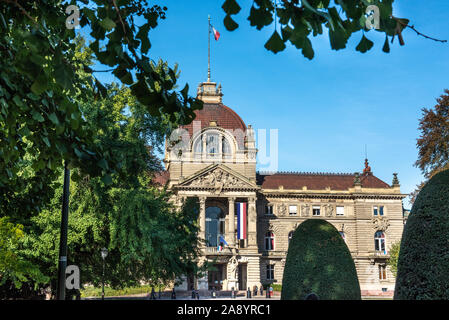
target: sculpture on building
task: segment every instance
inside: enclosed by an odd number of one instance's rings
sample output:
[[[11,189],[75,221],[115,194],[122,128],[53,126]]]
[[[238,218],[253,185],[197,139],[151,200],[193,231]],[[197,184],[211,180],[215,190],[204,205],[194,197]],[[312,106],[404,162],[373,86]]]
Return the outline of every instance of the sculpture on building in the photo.
[[[301,216],[305,217],[309,216],[310,210],[310,205],[308,204],[303,204],[301,207]]]

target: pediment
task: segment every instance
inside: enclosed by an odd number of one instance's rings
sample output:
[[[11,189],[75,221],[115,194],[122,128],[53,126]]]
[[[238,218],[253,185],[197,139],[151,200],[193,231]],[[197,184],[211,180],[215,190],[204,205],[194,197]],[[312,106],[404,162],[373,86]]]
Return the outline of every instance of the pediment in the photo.
[[[212,188],[218,193],[225,189],[257,189],[258,186],[242,175],[226,166],[221,164],[219,165],[211,165],[189,177],[177,186],[180,187],[210,188]]]

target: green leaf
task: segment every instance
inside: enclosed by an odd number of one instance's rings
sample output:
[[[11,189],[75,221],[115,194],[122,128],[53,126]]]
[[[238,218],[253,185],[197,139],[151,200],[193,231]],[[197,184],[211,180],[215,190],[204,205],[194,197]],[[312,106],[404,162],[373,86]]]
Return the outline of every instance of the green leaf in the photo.
[[[40,113],[34,110],[31,111],[32,117],[33,119],[39,122],[44,122],[44,118],[43,117]]]
[[[256,9],[253,5],[250,10],[250,14],[248,18],[249,21],[251,26],[256,26],[256,29],[260,30],[265,26],[270,25],[273,21],[273,16],[271,11],[269,10],[265,10],[262,8]]]
[[[61,62],[60,64],[56,66],[55,71],[55,79],[64,89],[68,89],[71,85],[71,80],[73,76],[73,74],[64,63]]]
[[[97,164],[98,164],[98,166],[105,170],[108,170],[109,168],[107,162],[103,157]]]
[[[347,43],[348,37],[345,30],[340,28],[337,28],[333,30],[329,30],[329,37],[331,45],[332,50],[339,50],[345,48]]]
[[[48,85],[48,80],[45,74],[41,74],[36,78],[31,87],[31,91],[37,95],[39,95],[45,91]]]
[[[240,12],[241,8],[235,0],[227,0],[223,3],[222,8],[228,15],[234,15]]]
[[[386,36],[385,42],[383,47],[382,50],[383,52],[388,53],[390,52],[390,47],[388,39],[388,36]]]
[[[361,40],[357,47],[356,46],[356,50],[362,53],[364,53],[370,50],[373,46],[373,42],[365,37],[365,35],[363,35]]]
[[[99,22],[100,26],[106,30],[107,31],[109,31],[115,28],[116,26],[115,22],[109,18],[107,16],[106,18],[102,20]]]
[[[239,25],[229,16],[231,15],[226,15],[225,19],[224,20],[224,24],[226,28],[228,31],[232,31],[238,28]]]
[[[107,185],[108,185],[112,183],[112,178],[109,174],[107,174],[105,175],[100,179]]]
[[[48,117],[55,125],[59,125],[59,121],[55,113],[53,113],[55,112],[51,113]]]
[[[45,137],[42,137],[42,139],[47,146],[50,147],[51,147],[51,145],[47,137],[43,136]]]
[[[314,56],[314,51],[312,45],[312,44],[309,38],[305,38],[303,45],[302,52],[304,56],[310,60],[312,60]]]
[[[141,48],[142,52],[146,54],[149,50],[151,48],[151,44],[149,40],[148,34],[150,27],[150,25],[149,24],[145,24],[139,28],[139,32],[136,34],[136,38],[140,39],[141,43]]]
[[[276,54],[277,53],[285,49],[286,47],[282,39],[276,30],[275,30],[273,34],[270,38],[265,44],[264,46],[267,50],[271,51]]]

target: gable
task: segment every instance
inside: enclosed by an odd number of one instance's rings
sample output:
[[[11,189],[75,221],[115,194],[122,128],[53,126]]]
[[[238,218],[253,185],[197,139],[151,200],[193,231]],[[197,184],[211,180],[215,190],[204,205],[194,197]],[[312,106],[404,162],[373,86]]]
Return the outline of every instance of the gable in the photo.
[[[177,186],[179,188],[196,188],[215,189],[216,193],[220,192],[224,189],[258,189],[258,186],[245,177],[226,166],[221,164],[215,164],[210,166],[209,166],[186,179]]]

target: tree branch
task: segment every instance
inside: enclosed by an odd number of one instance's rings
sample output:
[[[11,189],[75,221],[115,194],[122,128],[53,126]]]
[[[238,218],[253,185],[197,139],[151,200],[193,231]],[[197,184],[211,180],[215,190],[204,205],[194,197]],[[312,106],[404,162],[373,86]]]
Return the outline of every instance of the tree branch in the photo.
[[[435,41],[445,43],[448,41],[446,40],[442,40],[430,37],[426,35],[421,33],[417,30],[416,30],[414,26],[407,25],[407,27],[411,29],[416,32],[419,36],[423,36],[425,38]]]

